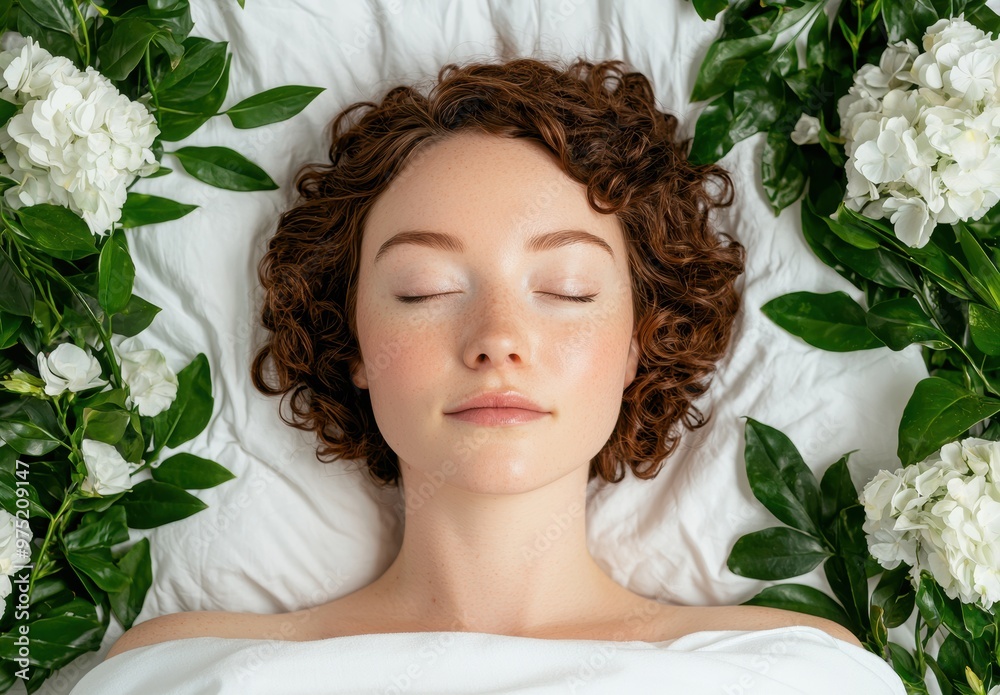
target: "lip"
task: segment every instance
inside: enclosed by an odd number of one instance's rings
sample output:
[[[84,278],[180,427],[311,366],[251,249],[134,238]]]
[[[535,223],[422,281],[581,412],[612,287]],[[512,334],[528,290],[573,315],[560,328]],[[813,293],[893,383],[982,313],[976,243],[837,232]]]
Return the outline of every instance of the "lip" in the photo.
[[[539,414],[548,414],[543,408],[526,396],[514,390],[506,390],[483,393],[467,399],[454,408],[449,409],[444,413],[451,415],[474,409],[495,410],[515,410],[531,412]]]
[[[449,417],[459,420],[480,425],[489,426],[514,425],[533,421],[548,415],[548,413],[532,410],[505,407],[503,408],[472,408],[453,413],[446,413]]]

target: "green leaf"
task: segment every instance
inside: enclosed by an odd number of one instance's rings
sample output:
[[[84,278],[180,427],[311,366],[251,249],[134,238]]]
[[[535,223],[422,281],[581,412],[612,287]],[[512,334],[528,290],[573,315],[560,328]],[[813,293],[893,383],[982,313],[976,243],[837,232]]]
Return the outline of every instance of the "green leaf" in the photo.
[[[991,356],[1000,356],[1000,313],[977,303],[970,303],[968,309],[968,318],[970,334],[974,344],[984,353]]]
[[[878,235],[870,231],[867,227],[855,224],[854,219],[845,213],[848,208],[842,204],[838,210],[837,221],[828,217],[823,218],[830,230],[844,241],[860,249],[867,250],[879,248],[881,244]]]
[[[696,124],[693,140],[688,158],[694,165],[703,165],[713,163],[725,156],[731,149],[734,144],[729,134],[733,115],[732,93],[721,96],[710,103],[701,111]]]
[[[799,337],[809,344],[824,350],[841,352],[876,348],[884,346],[877,337],[870,332],[866,324],[865,311],[848,295],[840,290],[832,293],[821,294],[806,292],[796,292],[780,296],[764,304],[760,309],[767,317],[790,333]]]
[[[245,0],[237,0],[238,3],[241,9],[245,9]]]
[[[101,589],[107,592],[123,590],[129,583],[129,577],[114,565],[109,548],[99,548],[86,551],[76,551],[66,550],[65,556],[70,565],[79,573],[85,574]]]
[[[164,447],[174,448],[198,435],[206,426],[211,417],[214,404],[210,368],[206,355],[200,352],[188,365],[177,374],[178,382],[177,396],[169,408],[153,418],[155,430],[154,442],[157,452]]]
[[[234,127],[242,129],[247,129],[286,120],[301,112],[316,96],[325,90],[325,88],[295,85],[285,85],[256,94],[227,109],[224,113],[228,115]]]
[[[821,617],[838,623],[850,629],[852,628],[849,618],[840,605],[826,594],[812,587],[793,583],[786,583],[767,587],[751,598],[739,605],[755,605],[772,607]]]
[[[969,270],[971,274],[979,282],[974,288],[984,301],[991,304],[993,309],[1000,310],[1000,272],[989,258],[976,238],[961,222],[954,224],[956,236],[969,263]]]
[[[99,302],[108,314],[115,314],[126,307],[131,297],[135,273],[134,267],[123,231],[117,228],[107,240],[101,252],[98,266],[99,288]]]
[[[30,238],[32,245],[51,255],[67,260],[79,259],[97,253],[94,236],[86,222],[74,212],[64,207],[51,204],[39,204],[32,206],[20,208],[17,213],[22,228]]]
[[[190,37],[182,43],[185,50],[184,56],[175,69],[165,73],[156,83],[158,97],[162,105],[173,106],[197,100],[207,95],[217,86],[225,71],[227,60],[228,42],[216,42],[200,37]]]
[[[98,69],[111,80],[125,80],[142,59],[151,40],[162,30],[142,18],[129,17],[120,19],[114,26],[110,39],[98,49],[99,64]]]
[[[927,28],[936,22],[941,16],[928,0],[919,0],[915,2],[902,3],[888,2],[881,3],[882,17],[886,29],[888,33],[888,44],[909,39],[913,41],[918,47],[922,45],[922,38]]]
[[[99,649],[107,627],[98,618],[95,604],[81,597],[76,597],[46,613],[40,618],[27,623],[32,647],[24,653],[26,661],[39,668],[58,669],[84,653]],[[0,652],[7,658],[15,658],[24,639],[19,630],[11,630],[0,637]]]
[[[228,148],[216,146],[210,147],[198,147],[190,146],[181,148],[172,153],[177,157],[185,171],[201,181],[220,188],[239,191],[275,190],[279,187],[261,168],[238,153]]]
[[[19,0],[20,9],[29,14],[33,20],[42,26],[71,35],[76,42],[82,46],[83,42],[80,31],[82,27],[76,14],[75,5],[75,0]]]
[[[10,314],[21,316],[32,317],[35,298],[33,287],[7,254],[0,248],[0,309]]]
[[[1000,400],[984,397],[939,377],[929,377],[918,382],[904,409],[899,429],[897,454],[903,465],[910,465],[926,458],[947,443],[955,440],[966,433],[969,428],[985,418],[1000,412]]]
[[[171,103],[170,110],[163,109],[157,113],[158,119],[157,124],[161,131],[159,138],[164,141],[177,141],[187,137],[216,114],[224,101],[228,91],[229,81],[229,72],[233,55],[229,53],[221,76],[208,94],[196,100],[187,102]]]
[[[915,603],[915,592],[908,577],[910,566],[901,562],[896,568],[884,571],[871,598],[873,604],[883,608],[883,620],[887,628],[897,627],[905,622],[912,614]]]
[[[120,441],[130,421],[130,412],[122,410],[115,410],[107,411],[84,408],[84,437],[113,445]]]
[[[911,296],[881,302],[871,307],[867,314],[867,323],[869,330],[881,340],[886,346],[895,351],[899,351],[914,343],[920,343],[932,349],[946,349],[952,346],[952,342],[946,335],[936,328],[930,318],[926,316],[918,301]]]
[[[718,13],[724,10],[728,7],[728,0],[692,0],[693,6],[702,20],[708,21],[713,20]]]
[[[140,529],[152,528],[186,518],[208,507],[204,502],[184,490],[169,484],[152,480],[144,480],[133,487],[132,491],[123,496],[119,503],[126,509],[129,527]]]
[[[0,126],[6,126],[11,118],[21,109],[20,105],[14,104],[4,99],[0,99]]]
[[[762,183],[776,217],[782,210],[798,200],[805,188],[807,163],[800,147],[791,142],[788,134],[778,130],[768,131],[761,162]]]
[[[236,477],[233,473],[216,462],[187,453],[180,453],[172,456],[153,468],[151,472],[153,479],[185,489],[207,489],[218,485]]]
[[[752,58],[767,52],[774,43],[774,35],[763,34],[745,38],[717,41],[711,44],[706,55],[701,64],[691,96],[691,102],[707,100],[728,90],[737,82],[747,62]]]
[[[8,348],[15,344],[21,331],[27,323],[24,317],[20,317],[0,311],[0,350]]]
[[[128,337],[136,335],[150,325],[156,315],[161,309],[133,293],[126,307],[121,311],[112,316],[112,333]]]
[[[858,504],[858,494],[851,478],[847,463],[854,450],[845,454],[836,462],[828,467],[823,476],[820,485],[820,528],[830,528],[842,510]]]
[[[33,456],[42,456],[58,447],[62,439],[56,419],[49,402],[29,397],[26,397],[0,405],[0,438],[5,444],[21,454]]]
[[[118,592],[112,592],[109,596],[110,602],[113,612],[126,630],[130,628],[143,607],[144,601],[152,582],[152,565],[150,553],[150,546],[148,538],[142,537],[116,562],[118,566],[131,580],[129,586]]]
[[[733,88],[733,120],[730,126],[729,137],[735,143],[771,127],[777,121],[785,106],[784,81],[768,70],[769,63],[767,55],[752,60]]]
[[[811,536],[787,527],[771,527],[742,536],[735,544],[727,561],[727,567],[737,575],[754,579],[775,580],[803,575],[814,568],[831,555],[821,543]]]
[[[76,529],[63,535],[63,542],[66,549],[72,551],[86,551],[108,547],[129,540],[125,509],[115,504],[103,513],[89,512],[84,517],[90,517],[90,523],[82,524]]]
[[[789,438],[781,432],[744,415],[746,419],[745,432],[745,464],[750,485],[754,495],[778,520],[817,538],[821,537],[818,525],[820,516],[819,485],[812,471],[805,463]]]
[[[133,192],[129,193],[122,210],[121,224],[123,228],[133,228],[152,224],[156,224],[181,218],[199,207],[195,205],[185,204],[163,197]]]

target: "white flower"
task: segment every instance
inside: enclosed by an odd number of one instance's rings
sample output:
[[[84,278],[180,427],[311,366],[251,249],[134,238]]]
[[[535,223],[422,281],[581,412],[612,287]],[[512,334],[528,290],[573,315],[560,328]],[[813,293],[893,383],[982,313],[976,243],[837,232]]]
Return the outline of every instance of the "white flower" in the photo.
[[[0,148],[6,161],[0,161],[0,173],[21,182],[3,192],[5,202],[15,208],[45,203],[66,206],[81,216],[95,235],[102,235],[120,218],[128,187],[135,178],[153,173],[159,166],[150,148],[159,131],[154,119],[145,107],[120,93],[109,80],[89,66],[82,72],[66,57],[51,55],[28,36],[22,46],[0,53],[0,97],[23,107],[0,131]],[[15,46],[17,42],[8,40],[7,45]]]
[[[82,439],[81,449],[88,475],[81,485],[81,489],[88,494],[98,496],[114,495],[131,489],[131,475],[140,464],[136,464],[126,461],[113,445],[90,439]]]
[[[12,583],[10,578],[30,563],[31,545],[33,538],[33,534],[26,519],[21,519],[0,508],[0,598],[4,599],[12,593]],[[6,601],[0,601],[0,617],[6,605]]]
[[[820,123],[819,119],[813,116],[803,113],[797,122],[793,131],[790,136],[791,140],[797,145],[812,144],[818,144],[819,140],[818,135],[820,131]]]
[[[47,357],[41,350],[36,356],[40,375],[45,383],[45,393],[50,396],[56,396],[67,390],[77,392],[106,385],[107,381],[101,378],[102,369],[98,360],[87,351],[71,343],[61,343]]]
[[[904,42],[886,47],[877,65],[869,64],[859,69],[847,94],[837,104],[845,146],[847,183],[844,205],[872,218],[891,217],[896,235],[912,247],[924,247],[937,225],[981,219],[1000,199],[1000,42],[959,16],[938,21],[924,32],[921,53],[915,44]]]
[[[131,407],[133,403],[137,404],[140,415],[147,416],[154,416],[168,409],[176,397],[179,382],[175,374],[167,364],[165,357],[158,349],[144,349],[138,339],[134,337],[122,340],[113,337],[112,343],[120,358],[123,378],[129,388],[129,395],[126,401],[126,406]]]
[[[1000,446],[998,442],[970,437],[947,445],[925,460],[899,471],[880,471],[864,488],[859,497],[867,517],[863,525],[870,552],[886,569],[893,569],[903,561],[912,568],[908,576],[916,588],[922,570],[927,570],[949,597],[976,604],[988,611],[1000,600]]]
[[[935,226],[935,221],[925,201],[917,197],[908,198],[900,196],[894,196],[884,200],[882,206],[883,212],[891,212],[890,221],[893,225],[896,237],[911,247],[919,248],[924,246],[929,240]]]

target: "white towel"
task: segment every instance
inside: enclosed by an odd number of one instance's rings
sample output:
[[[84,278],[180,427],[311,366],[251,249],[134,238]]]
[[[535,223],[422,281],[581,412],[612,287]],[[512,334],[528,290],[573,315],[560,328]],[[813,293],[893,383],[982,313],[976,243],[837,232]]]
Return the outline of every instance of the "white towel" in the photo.
[[[368,634],[302,642],[280,640],[204,637],[185,638],[132,649],[100,663],[77,684],[70,695],[302,695],[434,693],[440,694],[559,693],[637,693],[745,695],[905,695],[904,685],[891,666],[876,655],[812,627],[796,626],[756,631],[704,631],[663,642],[540,639],[473,632],[424,632]]]

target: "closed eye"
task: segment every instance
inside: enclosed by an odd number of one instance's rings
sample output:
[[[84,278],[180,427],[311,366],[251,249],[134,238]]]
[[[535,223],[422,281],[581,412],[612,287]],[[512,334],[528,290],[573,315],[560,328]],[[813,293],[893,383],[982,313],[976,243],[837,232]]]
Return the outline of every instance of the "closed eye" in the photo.
[[[452,293],[444,293],[444,294],[421,296],[395,296],[400,302],[412,304],[423,302],[438,297],[445,296]],[[597,294],[578,296],[573,296],[561,295],[550,293],[540,293],[566,301],[579,302],[593,302]]]

